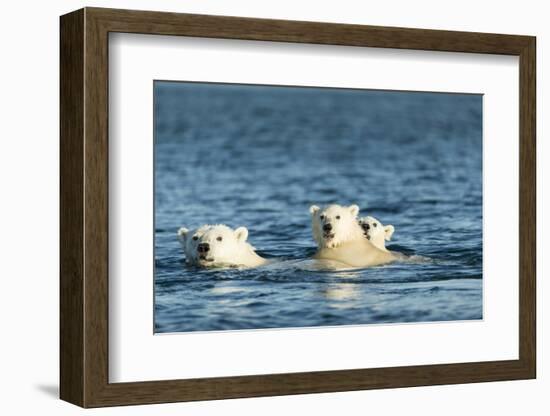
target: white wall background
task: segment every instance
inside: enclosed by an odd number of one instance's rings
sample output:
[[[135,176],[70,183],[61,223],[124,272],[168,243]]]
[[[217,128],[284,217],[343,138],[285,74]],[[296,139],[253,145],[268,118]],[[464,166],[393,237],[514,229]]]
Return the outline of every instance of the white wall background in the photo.
[[[81,409],[58,400],[58,121],[59,53],[58,16],[84,6],[94,6],[334,22],[536,35],[538,43],[538,213],[538,301],[539,359],[537,380],[345,393],[295,396],[91,410],[88,414],[118,414],[269,415],[314,413],[321,414],[407,414],[418,415],[517,414],[544,415],[550,406],[547,396],[550,385],[550,363],[545,354],[549,331],[543,331],[547,309],[543,303],[550,300],[549,286],[544,281],[544,244],[550,236],[548,222],[543,222],[542,212],[549,209],[547,195],[542,190],[550,171],[542,166],[550,161],[550,146],[545,141],[543,128],[546,103],[550,97],[546,64],[550,51],[550,29],[545,2],[532,0],[516,1],[413,1],[401,0],[390,2],[341,0],[337,1],[271,0],[266,1],[232,0],[223,2],[212,0],[166,0],[82,1],[54,0],[47,2],[20,1],[3,3],[0,19],[2,63],[0,67],[0,139],[0,188],[3,194],[0,209],[0,277],[3,281],[0,305],[0,319],[3,327],[0,355],[0,409],[3,414],[78,414]]]

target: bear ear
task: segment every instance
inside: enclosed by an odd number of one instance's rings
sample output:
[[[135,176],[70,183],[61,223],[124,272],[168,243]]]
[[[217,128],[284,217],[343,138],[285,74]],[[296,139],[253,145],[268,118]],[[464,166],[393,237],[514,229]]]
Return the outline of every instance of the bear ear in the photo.
[[[184,238],[188,234],[189,230],[187,228],[183,227],[181,227],[178,231],[178,233],[177,233],[179,237]]]
[[[388,225],[384,227],[385,236],[385,240],[390,241],[393,234],[395,230],[393,225]]]
[[[317,211],[321,210],[319,209],[321,208],[316,205],[312,205],[311,207],[310,205],[309,211],[311,215],[314,215]]]
[[[235,230],[235,233],[237,240],[242,242],[246,241],[246,240],[248,236],[248,231],[246,227],[240,227]]]
[[[356,217],[358,215],[359,211],[359,207],[355,204],[352,205],[348,207],[352,215],[352,216]]]

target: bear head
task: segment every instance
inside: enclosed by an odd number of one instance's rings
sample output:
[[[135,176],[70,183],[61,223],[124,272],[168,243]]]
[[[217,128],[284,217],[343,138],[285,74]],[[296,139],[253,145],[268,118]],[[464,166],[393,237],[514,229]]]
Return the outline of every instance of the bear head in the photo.
[[[312,226],[313,236],[319,248],[333,248],[343,243],[354,240],[364,238],[362,229],[359,225],[357,218],[360,208],[356,205],[344,206],[333,204],[322,208],[312,204],[309,210],[312,217]]]
[[[250,252],[253,248],[246,242],[248,235],[248,230],[244,227],[240,227],[234,230],[225,225],[220,224],[218,225],[204,225],[194,230],[189,230],[183,227],[179,229],[178,236],[185,252],[186,259],[188,263],[204,267],[208,267],[234,265],[238,265],[238,260],[245,253]]]
[[[376,246],[381,249],[385,250],[385,241],[390,241],[395,229],[393,225],[388,225],[384,226],[380,221],[375,218],[371,216],[363,217],[358,220],[364,232],[365,237],[369,240]]]

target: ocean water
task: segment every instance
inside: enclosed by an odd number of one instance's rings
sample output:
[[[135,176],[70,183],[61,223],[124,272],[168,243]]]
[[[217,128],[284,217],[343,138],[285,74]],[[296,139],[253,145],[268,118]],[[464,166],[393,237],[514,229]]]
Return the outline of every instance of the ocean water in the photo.
[[[154,82],[155,187],[155,332],[174,332],[352,325],[482,319],[482,95],[283,87],[167,82]],[[409,255],[409,260],[383,266],[349,271],[316,271],[299,265],[315,252],[308,207],[332,203],[360,205],[362,215],[371,215],[396,228],[388,249]],[[187,265],[176,235],[180,227],[194,228],[206,223],[223,223],[232,227],[247,226],[250,241],[261,255],[274,260],[277,265],[251,269],[200,269]]]

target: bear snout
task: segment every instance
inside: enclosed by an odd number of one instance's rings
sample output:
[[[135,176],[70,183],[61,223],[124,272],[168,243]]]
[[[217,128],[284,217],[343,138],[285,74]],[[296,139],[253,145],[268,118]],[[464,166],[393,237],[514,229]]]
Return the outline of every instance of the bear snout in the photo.
[[[209,243],[199,243],[197,247],[197,251],[200,253],[207,253],[210,249]]]
[[[323,230],[327,232],[331,231],[332,229],[332,225],[330,223],[326,223],[328,224],[323,225]]]

